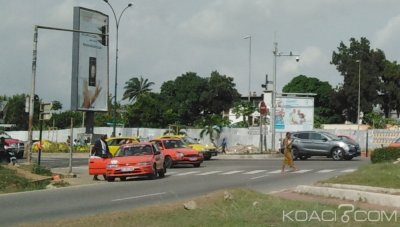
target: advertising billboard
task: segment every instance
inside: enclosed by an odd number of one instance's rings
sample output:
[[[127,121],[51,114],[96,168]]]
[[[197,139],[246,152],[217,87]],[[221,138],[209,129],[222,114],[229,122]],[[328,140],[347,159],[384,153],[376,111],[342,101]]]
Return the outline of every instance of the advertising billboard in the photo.
[[[108,111],[109,76],[108,59],[109,54],[108,41],[108,36],[104,35],[78,32],[74,32],[73,37],[72,70],[71,105],[71,110],[92,111]],[[108,34],[109,20],[108,16],[100,12],[80,7],[74,7],[74,14],[73,29],[81,31],[96,33]]]
[[[276,100],[275,123],[275,127],[276,131],[292,131],[311,130],[313,129],[314,115],[314,97],[277,97]]]

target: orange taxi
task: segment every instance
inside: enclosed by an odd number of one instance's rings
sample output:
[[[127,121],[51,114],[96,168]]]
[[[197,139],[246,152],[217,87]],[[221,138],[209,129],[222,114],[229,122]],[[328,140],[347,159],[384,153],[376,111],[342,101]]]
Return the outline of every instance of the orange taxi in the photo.
[[[166,172],[166,168],[164,162],[164,156],[161,152],[158,147],[151,143],[147,142],[142,142],[138,143],[134,143],[121,145],[113,158],[90,157],[89,162],[89,174],[92,175],[96,174],[99,175],[105,174],[107,181],[114,181],[116,177],[122,181],[126,181],[127,177],[146,176],[150,179],[155,179],[157,176],[164,177]]]
[[[181,139],[173,138],[162,138],[158,139],[154,139],[149,142],[156,144],[161,150],[165,158],[165,164],[168,169],[176,165],[181,164],[189,164],[199,168],[204,159],[203,153],[187,147],[185,143]]]

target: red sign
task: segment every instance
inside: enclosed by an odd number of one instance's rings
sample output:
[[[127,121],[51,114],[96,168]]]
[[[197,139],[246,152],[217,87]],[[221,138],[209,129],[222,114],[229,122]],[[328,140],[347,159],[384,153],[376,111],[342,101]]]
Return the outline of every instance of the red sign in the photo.
[[[268,110],[266,105],[264,101],[261,101],[259,104],[259,111],[261,115],[265,115],[267,114],[267,110]]]

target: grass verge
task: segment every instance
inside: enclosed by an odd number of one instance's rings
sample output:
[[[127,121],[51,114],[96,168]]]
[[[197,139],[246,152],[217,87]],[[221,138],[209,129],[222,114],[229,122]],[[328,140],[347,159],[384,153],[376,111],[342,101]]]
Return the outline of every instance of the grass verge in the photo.
[[[4,167],[5,166],[0,165],[0,193],[8,193],[17,192],[28,191],[44,189],[50,182],[49,180],[41,181],[32,181],[16,174],[16,170],[9,169]]]
[[[155,227],[160,226],[166,227],[187,226],[241,226],[340,226],[376,226],[378,222],[370,222],[366,221],[360,222],[355,221],[352,215],[348,213],[349,219],[347,223],[343,222],[344,212],[350,209],[339,209],[334,205],[328,205],[317,202],[305,202],[289,200],[284,199],[265,194],[258,193],[254,191],[242,189],[236,189],[228,191],[234,197],[230,200],[224,200],[224,192],[220,191],[216,192],[197,198],[193,199],[197,205],[197,209],[191,210],[185,210],[182,201],[168,204],[162,204],[120,212],[102,214],[74,219],[66,219],[55,221],[24,225],[22,226],[38,226],[42,227],[51,226],[141,226]],[[383,219],[378,223],[384,226],[398,226],[397,220],[391,219]],[[296,217],[296,210],[298,213]]]
[[[379,163],[366,165],[359,167],[359,169],[354,172],[334,177],[327,180],[321,181],[321,183],[351,184],[352,185],[361,185],[378,187],[393,188],[400,189],[400,165],[387,162],[383,163]]]

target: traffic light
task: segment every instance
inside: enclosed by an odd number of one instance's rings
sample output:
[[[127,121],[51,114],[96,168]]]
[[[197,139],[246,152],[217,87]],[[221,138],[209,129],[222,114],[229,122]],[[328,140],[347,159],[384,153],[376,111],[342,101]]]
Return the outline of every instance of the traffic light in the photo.
[[[274,83],[272,81],[268,81],[268,74],[266,74],[266,77],[265,84],[261,84],[261,87],[265,89],[266,92],[268,88],[268,86],[266,85]]]
[[[107,25],[104,25],[100,27],[100,30],[102,34],[101,37],[101,41],[100,41],[103,46],[108,46],[108,38]]]

